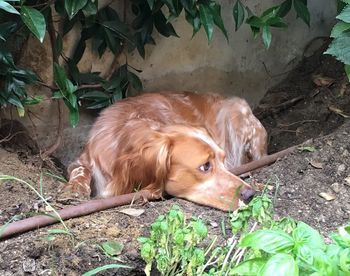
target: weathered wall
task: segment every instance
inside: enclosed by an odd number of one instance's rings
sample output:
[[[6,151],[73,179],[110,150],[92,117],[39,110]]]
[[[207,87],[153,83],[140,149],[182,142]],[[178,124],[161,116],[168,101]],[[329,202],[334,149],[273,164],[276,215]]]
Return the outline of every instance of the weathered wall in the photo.
[[[180,38],[165,38],[155,34],[157,45],[146,47],[147,55],[145,61],[135,52],[128,57],[129,64],[142,70],[141,76],[146,91],[173,90],[212,91],[229,95],[236,95],[244,97],[253,105],[257,103],[268,89],[282,79],[283,73],[288,71],[297,64],[307,43],[317,36],[328,36],[331,28],[334,23],[335,11],[335,1],[323,0],[308,0],[311,13],[311,25],[309,29],[300,19],[295,21],[295,13],[291,12],[287,20],[290,24],[288,30],[273,30],[273,40],[269,50],[264,49],[261,38],[254,40],[248,26],[243,25],[238,32],[234,32],[234,23],[232,15],[233,1],[221,0],[223,18],[229,33],[229,44],[219,29],[215,29],[212,43],[209,46],[203,29],[191,40],[192,30],[183,18],[176,19],[173,24]],[[57,131],[57,109],[50,99],[50,91],[42,87],[31,87],[31,93],[45,95],[46,99],[43,103],[31,110],[30,116],[23,119],[24,123],[36,136],[40,145],[45,148],[55,139]],[[48,36],[42,45],[34,39],[30,39],[22,52],[23,56],[21,63],[33,67],[43,80],[50,83],[52,79],[51,64],[51,53]],[[93,121],[93,116],[83,113],[79,126],[73,130],[69,125],[65,117],[66,126],[64,133],[64,142],[56,154],[66,164],[76,157],[86,139],[89,130]],[[97,55],[87,51],[79,65],[82,70],[102,71],[106,75],[115,61],[110,52],[104,55],[102,60],[98,60]],[[281,2],[270,0],[265,1],[249,0],[243,2],[259,15],[266,8]],[[79,37],[79,29],[74,29],[64,41],[65,52],[68,56]]]

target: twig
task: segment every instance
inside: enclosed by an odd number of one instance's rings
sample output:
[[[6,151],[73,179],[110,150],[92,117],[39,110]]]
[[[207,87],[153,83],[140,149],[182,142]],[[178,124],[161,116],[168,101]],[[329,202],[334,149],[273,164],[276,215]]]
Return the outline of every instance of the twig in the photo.
[[[262,119],[268,116],[279,113],[284,110],[288,109],[289,107],[293,106],[306,97],[304,96],[300,96],[293,98],[282,103],[274,106],[270,106],[261,111],[256,113],[256,116],[260,119]]]
[[[318,122],[318,120],[301,120],[303,121],[298,121],[288,124],[281,124],[281,122],[278,126],[284,127],[288,127],[296,124],[301,124],[314,122]]]

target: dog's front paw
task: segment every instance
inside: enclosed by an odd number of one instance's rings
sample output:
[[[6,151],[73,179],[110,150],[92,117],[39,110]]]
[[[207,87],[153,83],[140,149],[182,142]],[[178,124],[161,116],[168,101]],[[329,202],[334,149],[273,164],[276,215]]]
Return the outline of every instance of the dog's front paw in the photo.
[[[60,197],[63,198],[70,198],[70,197],[82,199],[88,199],[90,198],[91,190],[90,186],[79,182],[73,182],[75,181],[71,182],[70,182],[64,186],[61,192]]]

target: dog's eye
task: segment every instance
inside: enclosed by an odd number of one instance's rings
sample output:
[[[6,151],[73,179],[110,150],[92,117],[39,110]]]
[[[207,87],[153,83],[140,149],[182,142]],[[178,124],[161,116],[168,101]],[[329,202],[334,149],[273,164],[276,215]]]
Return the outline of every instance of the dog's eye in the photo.
[[[207,172],[211,170],[212,168],[212,166],[210,162],[209,161],[205,163],[199,167],[199,170],[203,172]]]

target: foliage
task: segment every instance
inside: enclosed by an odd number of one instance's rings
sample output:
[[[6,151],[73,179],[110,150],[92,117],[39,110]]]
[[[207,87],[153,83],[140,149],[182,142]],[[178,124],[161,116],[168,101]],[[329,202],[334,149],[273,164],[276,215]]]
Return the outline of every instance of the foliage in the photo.
[[[334,56],[340,61],[344,63],[345,67],[345,71],[349,80],[350,80],[350,0],[338,0],[338,9],[339,13],[336,18],[338,21],[333,28],[330,36],[333,40],[329,47],[325,53],[325,54],[329,54]]]
[[[219,29],[228,41],[228,34],[221,15],[221,5],[215,0],[130,0],[130,5],[133,16],[131,23],[126,22],[122,15],[128,11],[113,10],[109,5],[99,9],[99,4],[97,0],[58,0],[54,1],[42,0],[0,0],[0,107],[15,106],[20,116],[25,114],[25,106],[41,102],[43,98],[28,96],[26,89],[26,85],[36,84],[51,88],[53,93],[52,98],[64,102],[69,111],[69,119],[72,126],[77,126],[79,119],[79,108],[100,109],[113,103],[127,96],[130,86],[137,90],[143,90],[142,83],[137,75],[139,71],[126,62],[115,69],[109,77],[103,78],[96,72],[83,73],[79,71],[78,64],[85,52],[87,41],[91,40],[93,48],[101,57],[108,49],[117,57],[123,53],[136,50],[144,58],[146,44],[155,44],[154,35],[155,30],[163,37],[178,36],[172,24],[173,20],[183,14],[193,30],[193,37],[201,28],[205,31],[209,44],[212,39],[215,26]],[[271,45],[271,28],[284,28],[288,26],[283,19],[293,7],[297,15],[308,25],[310,21],[306,0],[285,0],[279,5],[267,9],[260,15],[256,15],[239,0],[236,0],[232,8],[232,13],[237,31],[245,19],[255,36],[261,33],[262,39],[267,49]],[[21,68],[17,65],[16,56],[29,34],[33,34],[42,43],[47,33],[51,43],[53,58],[54,86],[42,82],[37,75],[28,68]],[[81,38],[74,52],[71,57],[66,57],[62,51],[64,38],[75,25],[81,25]],[[57,21],[57,14],[62,27],[56,31],[53,21]]]
[[[284,275],[288,276],[307,275],[330,275],[350,275],[350,225],[339,228],[338,233],[331,235],[332,243],[326,244],[320,233],[312,227],[301,221],[297,222],[290,218],[283,218],[279,220],[272,219],[272,208],[271,201],[265,196],[259,196],[246,207],[238,209],[235,214],[230,214],[233,236],[226,245],[214,248],[215,238],[206,249],[202,249],[207,239],[207,230],[203,221],[197,218],[192,218],[188,224],[183,214],[177,205],[173,207],[168,214],[159,216],[151,226],[149,237],[140,237],[141,247],[141,256],[146,261],[145,273],[149,275],[154,262],[161,275],[264,275]],[[249,221],[251,217],[257,220],[247,232]],[[240,239],[238,243],[236,233],[240,234]],[[260,229],[255,230],[258,224]],[[263,211],[258,210],[259,205]]]

